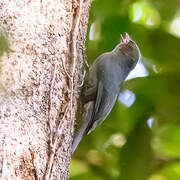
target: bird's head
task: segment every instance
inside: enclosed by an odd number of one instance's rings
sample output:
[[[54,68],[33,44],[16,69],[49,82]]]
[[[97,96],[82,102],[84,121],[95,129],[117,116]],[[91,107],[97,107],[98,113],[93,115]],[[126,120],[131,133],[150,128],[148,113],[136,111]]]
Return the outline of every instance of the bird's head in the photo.
[[[114,50],[116,50],[114,51],[119,53],[117,54],[121,53],[120,54],[128,57],[128,59],[132,59],[130,60],[134,62],[134,64],[136,64],[138,60],[139,60],[141,56],[140,51],[136,43],[132,40],[128,34],[129,33],[125,33],[125,39],[121,33],[121,42],[116,46]]]

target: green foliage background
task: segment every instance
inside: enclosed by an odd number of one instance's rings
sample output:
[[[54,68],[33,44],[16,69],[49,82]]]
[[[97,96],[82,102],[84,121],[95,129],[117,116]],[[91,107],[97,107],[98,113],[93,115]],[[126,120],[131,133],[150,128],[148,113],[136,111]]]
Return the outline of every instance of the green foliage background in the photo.
[[[129,107],[118,101],[105,122],[88,136],[83,139],[73,156],[70,169],[70,180],[172,180],[180,180],[180,0],[148,0],[144,1],[122,0],[94,0],[91,7],[90,18],[87,39],[87,53],[90,64],[98,56],[104,52],[112,50],[116,44],[120,41],[120,34],[125,32],[129,33],[132,39],[136,41],[141,51],[142,56],[142,60],[148,71],[149,75],[145,77],[137,78],[126,81],[123,87],[124,90],[128,89],[135,94],[135,102]],[[172,27],[172,23],[175,18],[179,18],[179,25]],[[154,118],[151,129],[147,123],[148,118]],[[89,40],[89,34],[93,23],[93,39]]]

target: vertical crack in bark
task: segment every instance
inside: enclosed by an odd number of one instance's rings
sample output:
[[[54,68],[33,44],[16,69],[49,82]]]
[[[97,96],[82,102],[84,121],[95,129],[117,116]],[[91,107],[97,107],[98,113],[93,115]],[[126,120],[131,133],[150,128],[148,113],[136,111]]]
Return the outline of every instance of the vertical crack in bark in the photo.
[[[77,3],[75,8],[74,6],[74,14],[73,19],[72,28],[70,36],[71,36],[70,39],[71,42],[70,47],[70,51],[68,52],[71,52],[70,56],[72,60],[72,72],[71,77],[68,73],[67,76],[69,79],[71,84],[70,101],[70,113],[71,123],[73,123],[73,118],[75,117],[73,113],[73,105],[74,87],[74,82],[75,72],[78,56],[77,52],[78,52],[77,48],[79,29],[80,17],[81,13],[81,9],[83,1],[84,0],[80,0],[78,5]],[[46,171],[44,175],[43,180],[47,180],[50,179],[52,173],[53,163],[57,149],[57,147],[60,142],[58,141],[61,134],[63,134],[64,133],[60,132],[60,122],[54,136],[54,141],[53,138],[53,132],[51,132],[50,142],[51,142],[50,148],[50,152],[49,159],[47,164]],[[65,121],[65,117],[69,108],[69,104],[67,104],[65,110],[63,117],[61,121]],[[50,130],[53,131],[53,127],[50,127]],[[63,67],[65,68],[64,65],[63,63]],[[67,74],[66,68],[65,71]],[[51,98],[50,96],[50,100],[51,102]],[[53,77],[53,78],[54,79],[56,77]],[[56,67],[55,68],[56,70]],[[53,82],[52,83],[53,85]],[[50,109],[49,110],[50,112]],[[62,142],[62,139],[61,140]]]
[[[34,164],[34,152],[29,148],[30,153],[31,157],[31,161],[33,162],[31,162],[33,166],[32,173],[33,171],[34,179],[37,180],[38,180],[38,178],[35,165]]]
[[[70,47],[72,54],[71,53],[72,57],[73,64],[72,66],[71,89],[70,103],[71,117],[71,123],[72,121],[72,117],[73,115],[72,116],[73,109],[72,111],[73,107],[72,108],[73,104],[73,100],[74,86],[74,80],[76,65],[78,55],[77,54],[77,39],[79,31],[79,27],[81,11],[82,7],[83,0],[81,0],[79,1],[79,5],[80,6],[76,7],[74,14],[72,29],[71,36],[71,47]]]
[[[49,180],[51,176],[52,166],[53,168],[53,163],[56,151],[57,146],[59,142],[58,143],[59,136],[61,133],[60,134],[59,129],[61,128],[60,126],[60,122],[56,132],[54,142],[51,148],[50,147],[50,152],[49,159],[47,164],[46,171],[44,175],[43,180]],[[65,117],[67,113],[68,108],[66,107],[64,115],[62,119],[63,122],[65,119]]]

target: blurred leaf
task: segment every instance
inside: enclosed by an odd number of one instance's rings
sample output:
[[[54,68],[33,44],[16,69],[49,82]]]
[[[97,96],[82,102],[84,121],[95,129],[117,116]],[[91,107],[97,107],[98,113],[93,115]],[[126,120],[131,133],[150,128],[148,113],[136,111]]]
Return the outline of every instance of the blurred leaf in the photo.
[[[88,172],[88,166],[84,163],[74,159],[72,161],[71,159],[70,170],[70,177],[80,175],[78,174],[83,174]]]
[[[120,34],[128,32],[131,38],[136,42],[140,49],[142,56],[142,61],[149,73],[147,77],[141,77],[129,80],[125,82],[121,92],[132,91],[134,99],[129,106],[125,105],[122,101],[117,101],[114,108],[103,124],[95,129],[89,136],[85,136],[73,156],[88,167],[86,172],[81,172],[70,179],[81,179],[126,180],[179,180],[179,169],[180,143],[180,55],[179,50],[180,44],[180,40],[179,36],[172,34],[172,31],[177,33],[179,26],[172,26],[173,20],[179,16],[180,5],[179,0],[160,0],[156,1],[152,0],[141,0],[137,1],[127,0],[94,0],[92,4],[90,15],[88,31],[88,38],[92,35],[91,27],[94,22],[98,24],[93,31],[95,39],[87,38],[87,53],[90,64],[101,54],[105,52],[110,51],[120,42]],[[153,126],[148,126],[148,119],[153,117]],[[72,167],[76,169],[81,165],[78,164]],[[90,156],[89,152],[95,152],[94,156]],[[153,26],[150,29],[148,23]],[[171,33],[169,30],[171,26]]]
[[[180,163],[177,163],[169,165],[162,170],[162,174],[165,178],[166,176],[166,180],[179,180],[180,178]]]
[[[167,180],[165,177],[160,174],[155,174],[151,176],[148,180]]]
[[[155,129],[154,136],[152,142],[152,146],[156,153],[157,153],[161,156],[174,157],[180,157],[180,126],[179,126],[175,124],[166,124],[159,127],[160,128]]]
[[[147,179],[148,176],[150,172],[151,168],[150,168],[154,158],[153,155],[152,151],[150,147],[150,131],[145,122],[141,121],[131,134],[128,139],[127,143],[123,148],[120,156],[119,163],[119,164],[121,168],[121,175],[119,179],[124,180],[142,180]]]
[[[133,21],[131,22],[135,22],[140,24],[145,25],[152,28],[152,27],[156,27],[160,25],[160,16],[158,12],[155,8],[152,7],[152,5],[146,2],[137,2],[133,3],[130,7],[129,12],[130,19]]]

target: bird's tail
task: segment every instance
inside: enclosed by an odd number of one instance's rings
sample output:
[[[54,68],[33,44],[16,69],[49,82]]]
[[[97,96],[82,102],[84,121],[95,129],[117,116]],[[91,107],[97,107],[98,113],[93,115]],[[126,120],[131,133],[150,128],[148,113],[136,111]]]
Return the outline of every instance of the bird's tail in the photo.
[[[72,148],[72,154],[73,154],[81,140],[85,131],[87,127],[87,124],[85,123],[83,123],[81,128],[79,129],[77,135],[76,133],[75,137],[73,141]]]
[[[84,108],[83,111],[84,111],[82,117],[82,122],[79,124],[81,124],[79,130],[78,128],[77,133],[75,133],[75,135],[72,146],[72,154],[73,154],[81,140],[87,128],[92,116],[93,106],[93,102],[88,102],[90,103],[85,104],[83,108]]]

